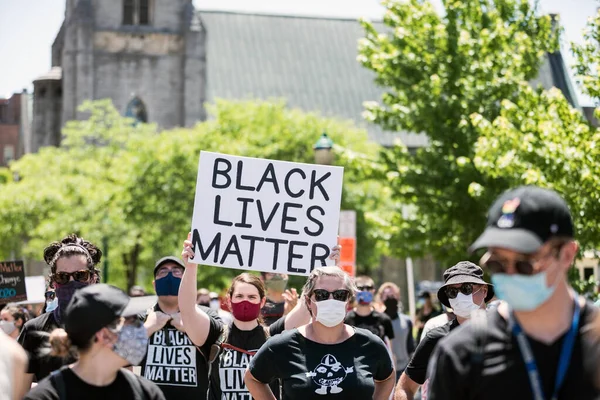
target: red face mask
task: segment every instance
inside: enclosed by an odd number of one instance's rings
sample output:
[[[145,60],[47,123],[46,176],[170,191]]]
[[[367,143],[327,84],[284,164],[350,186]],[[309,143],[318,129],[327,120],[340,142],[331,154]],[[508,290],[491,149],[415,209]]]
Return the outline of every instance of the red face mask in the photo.
[[[260,313],[261,306],[259,302],[255,304],[245,300],[238,303],[231,302],[232,312],[234,318],[240,321],[246,322],[251,321],[257,319]]]

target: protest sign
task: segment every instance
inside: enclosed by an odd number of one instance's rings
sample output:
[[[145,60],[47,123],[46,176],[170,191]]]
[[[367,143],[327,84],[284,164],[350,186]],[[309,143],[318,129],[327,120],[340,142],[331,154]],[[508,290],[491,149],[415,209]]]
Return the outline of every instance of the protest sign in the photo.
[[[330,251],[337,241],[343,174],[343,168],[234,156],[201,151],[192,223],[192,240],[195,252],[194,263],[256,271],[307,275],[316,267],[334,264],[328,258]]]
[[[22,261],[0,261],[0,304],[4,304],[23,300],[27,299],[27,295],[25,283],[25,276],[24,265]]]

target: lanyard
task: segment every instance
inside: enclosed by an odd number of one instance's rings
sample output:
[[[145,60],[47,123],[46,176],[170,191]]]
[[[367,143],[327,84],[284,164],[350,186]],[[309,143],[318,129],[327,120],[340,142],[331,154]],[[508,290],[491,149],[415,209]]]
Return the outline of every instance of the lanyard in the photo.
[[[512,328],[512,332],[516,338],[519,346],[520,352],[526,365],[528,376],[534,396],[534,400],[545,400],[542,387],[541,381],[535,359],[527,338],[522,329],[516,320],[511,310],[509,323]],[[580,307],[576,297],[574,308],[574,312],[571,327],[564,340],[562,346],[553,393],[551,399],[556,400],[558,397],[558,392],[564,380],[570,361],[575,339],[578,329],[580,313]]]

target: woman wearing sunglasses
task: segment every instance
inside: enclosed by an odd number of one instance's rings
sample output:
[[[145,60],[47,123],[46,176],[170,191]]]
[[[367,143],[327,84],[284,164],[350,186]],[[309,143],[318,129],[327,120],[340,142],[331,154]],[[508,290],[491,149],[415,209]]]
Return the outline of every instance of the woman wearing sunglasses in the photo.
[[[388,400],[394,385],[394,370],[386,348],[381,339],[368,331],[343,324],[349,302],[356,293],[356,287],[351,278],[338,267],[324,267],[313,270],[303,289],[303,300],[312,317],[312,322],[270,339],[262,347],[251,362],[245,376],[246,385],[253,398],[257,400],[270,400],[275,398],[267,383],[280,378],[283,389],[283,399],[320,399],[324,396],[340,399],[373,399]]]
[[[73,365],[65,366],[42,381],[25,396],[25,400],[98,399],[124,400],[135,399],[160,400],[165,399],[163,393],[155,383],[135,375],[123,367],[139,365],[146,354],[148,341],[146,330],[138,315],[145,311],[155,303],[154,297],[143,297],[131,298],[122,290],[106,284],[98,284],[77,291],[64,314],[64,329],[58,328],[50,334],[51,353],[58,357],[76,357],[77,361]]]
[[[209,391],[208,399],[219,400],[225,398],[249,398],[249,392],[244,383],[243,374],[251,360],[268,338],[309,322],[310,316],[303,304],[299,304],[289,313],[267,327],[260,316],[261,310],[267,301],[265,285],[259,276],[243,273],[234,278],[227,292],[226,302],[232,314],[233,322],[225,328],[217,357],[210,370]],[[197,265],[188,261],[194,254],[189,237],[184,243],[182,255],[186,268],[182,280],[179,293],[179,305],[183,323],[187,328],[190,339],[196,344],[205,339],[193,333],[202,331],[198,328],[206,323],[206,314],[196,306]],[[295,291],[284,291],[284,298],[287,303],[297,302]],[[332,248],[330,259],[339,260],[339,246]],[[279,397],[279,384],[275,378],[269,382]]]
[[[27,322],[18,338],[19,342],[27,352],[29,357],[28,378],[30,383],[35,376],[37,382],[65,364],[73,362],[73,359],[63,359],[46,355],[44,349],[48,349],[48,334],[55,329],[63,326],[64,312],[75,292],[79,289],[98,282],[99,275],[95,267],[100,261],[102,253],[95,245],[75,235],[70,235],[57,242],[53,242],[44,249],[44,259],[50,267],[49,288],[54,288],[57,306],[51,312],[47,312]]]
[[[441,326],[432,329],[423,337],[405,370],[400,377],[395,393],[395,400],[412,400],[420,385],[423,385],[422,392],[422,400],[427,400],[427,372],[429,361],[438,342],[462,323],[469,319],[473,311],[486,308],[486,303],[492,299],[494,295],[493,286],[483,281],[483,271],[479,266],[467,261],[462,261],[444,272],[444,285],[438,290],[437,297],[442,304],[453,309],[456,318]]]

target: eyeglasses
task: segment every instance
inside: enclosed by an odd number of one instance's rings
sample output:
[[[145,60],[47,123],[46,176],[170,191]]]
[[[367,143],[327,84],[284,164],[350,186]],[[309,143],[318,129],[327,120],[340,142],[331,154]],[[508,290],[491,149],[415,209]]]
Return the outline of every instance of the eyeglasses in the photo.
[[[522,275],[531,275],[536,273],[536,269],[535,265],[541,261],[551,256],[558,257],[558,256],[563,245],[560,245],[553,248],[547,253],[538,257],[532,257],[523,259],[503,260],[495,259],[493,254],[485,253],[480,262],[483,267],[487,268],[490,274],[502,273],[506,273],[508,265],[512,263],[516,272]]]
[[[46,291],[44,295],[46,300],[50,300],[50,301],[54,300],[56,293],[55,295],[55,291]]]
[[[177,267],[173,267],[172,269],[166,268],[162,268],[158,270],[156,274],[155,279],[159,279],[163,278],[167,276],[170,271],[174,277],[180,278],[183,276],[184,270],[183,268]]]
[[[346,289],[341,289],[330,292],[324,289],[315,289],[313,293],[314,293],[315,301],[319,302],[327,300],[332,296],[334,300],[343,301],[347,301],[350,295],[350,291]]]
[[[65,284],[69,282],[71,276],[76,281],[81,282],[85,282],[89,281],[90,277],[91,277],[92,271],[88,270],[81,270],[70,273],[66,272],[57,272],[52,275],[52,280],[58,284]]]
[[[471,283],[463,283],[459,288],[455,287],[447,287],[445,288],[445,292],[448,298],[451,299],[455,299],[457,296],[459,291],[463,294],[467,296],[473,294],[473,284]],[[476,294],[479,290],[475,292]]]
[[[374,290],[374,286],[370,285],[366,285],[362,286],[357,286],[357,289],[361,291],[367,291]]]

